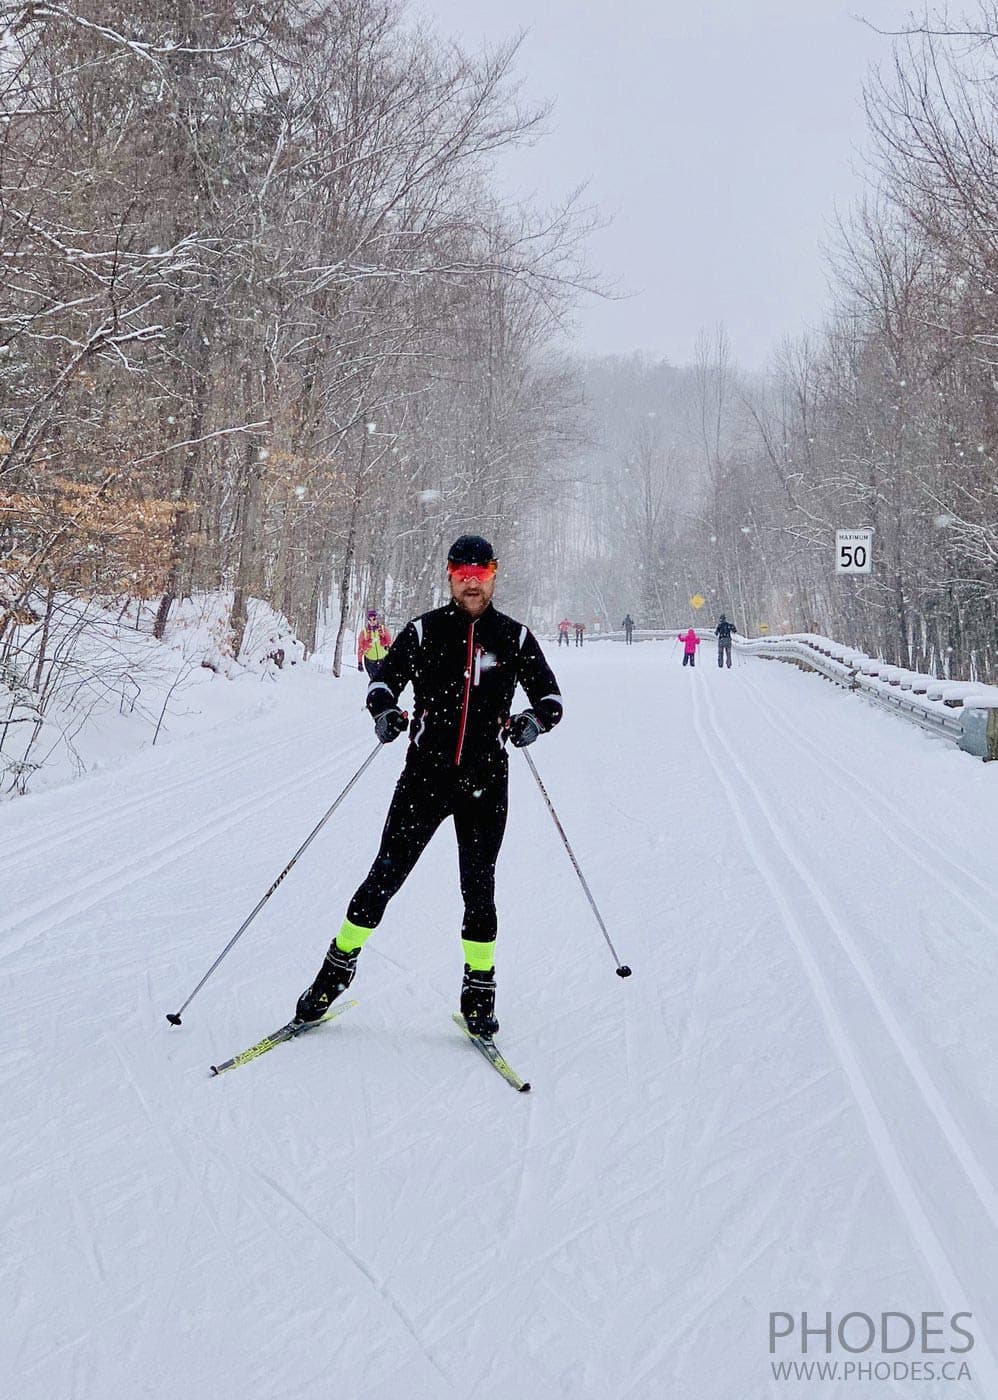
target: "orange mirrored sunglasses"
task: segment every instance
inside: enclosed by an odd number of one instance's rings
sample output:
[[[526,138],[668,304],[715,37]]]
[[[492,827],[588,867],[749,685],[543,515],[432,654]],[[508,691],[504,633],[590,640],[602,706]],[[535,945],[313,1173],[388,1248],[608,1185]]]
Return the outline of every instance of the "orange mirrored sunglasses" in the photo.
[[[494,576],[497,570],[497,561],[493,560],[484,565],[472,564],[448,564],[448,572],[450,577],[462,582],[474,579],[483,581]]]

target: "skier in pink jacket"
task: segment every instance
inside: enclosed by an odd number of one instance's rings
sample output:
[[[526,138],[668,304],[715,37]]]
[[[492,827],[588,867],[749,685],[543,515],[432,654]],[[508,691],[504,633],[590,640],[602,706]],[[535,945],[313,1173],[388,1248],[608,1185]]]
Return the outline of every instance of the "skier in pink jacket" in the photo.
[[[683,666],[695,667],[696,649],[702,641],[691,626],[686,633],[680,633],[677,639],[684,643]]]

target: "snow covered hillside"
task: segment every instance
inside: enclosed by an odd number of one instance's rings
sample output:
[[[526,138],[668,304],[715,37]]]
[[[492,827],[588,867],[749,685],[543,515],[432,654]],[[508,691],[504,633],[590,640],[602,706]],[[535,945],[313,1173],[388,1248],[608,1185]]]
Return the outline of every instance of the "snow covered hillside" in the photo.
[[[375,744],[358,673],[336,681],[304,666],[267,689],[267,705],[182,734],[107,770],[0,807],[4,878],[0,936],[4,997],[0,1067],[6,1133],[2,1164],[5,1393],[20,1400],[283,1400],[317,1396],[359,1400],[693,1400],[993,1400],[998,1394],[998,1192],[995,1185],[998,940],[998,771],[795,669],[761,661],[683,671],[667,642],[548,650],[566,696],[566,721],[531,750],[632,979],[614,977],[613,962],[522,755],[511,754],[511,820],[499,868],[499,1042],[534,1090],[518,1096],[493,1074],[451,1023],[462,970],[454,833],[440,831],[363,955],[345,1018],[215,1080],[207,1068],[286,1021],[373,856],[404,744],[386,748],[186,1013],[181,1029],[166,1022]],[[940,1314],[907,1350],[851,1352],[835,1330],[845,1314]],[[770,1314],[808,1314],[812,1329],[832,1313],[831,1350],[787,1336],[770,1352]],[[816,1359],[837,1366],[822,1378],[778,1379],[774,1365]],[[858,1348],[865,1323],[854,1317],[842,1337]]]

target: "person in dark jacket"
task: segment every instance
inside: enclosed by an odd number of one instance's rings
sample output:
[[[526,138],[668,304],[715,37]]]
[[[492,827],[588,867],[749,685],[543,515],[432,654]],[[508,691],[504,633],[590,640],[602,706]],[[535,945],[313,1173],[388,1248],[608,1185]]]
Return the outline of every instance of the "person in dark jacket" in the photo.
[[[718,653],[717,658],[718,666],[723,667],[726,658],[727,668],[731,669],[732,647],[732,634],[738,630],[734,624],[727,620],[722,612],[715,630],[718,641]]]
[[[346,917],[310,987],[298,998],[296,1020],[317,1021],[352,981],[360,951],[443,819],[454,818],[464,916],[461,933],[465,967],[459,1006],[472,1035],[492,1036],[496,1033],[494,953],[498,926],[494,897],[495,867],[506,825],[508,760],[503,738],[522,748],[555,726],[563,715],[558,684],[532,632],[491,606],[498,566],[490,543],[476,535],[456,539],[447,557],[452,602],[410,621],[399,633],[368,689],[367,702],[379,741],[389,743],[408,727],[410,740],[404,767],[394,791],[375,862],[348,905]],[[409,683],[415,692],[410,722],[397,703]],[[511,715],[517,683],[525,690],[530,708]]]
[[[623,620],[622,625],[625,635],[625,642],[628,646],[632,644],[634,623],[628,612]]]

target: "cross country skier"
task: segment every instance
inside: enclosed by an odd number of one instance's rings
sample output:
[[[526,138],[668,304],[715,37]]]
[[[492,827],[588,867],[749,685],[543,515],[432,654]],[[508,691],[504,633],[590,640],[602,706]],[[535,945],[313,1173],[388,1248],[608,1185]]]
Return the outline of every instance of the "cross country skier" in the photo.
[[[717,662],[719,668],[723,666],[726,658],[727,668],[731,669],[732,659],[732,634],[738,630],[734,624],[727,620],[722,612],[715,630],[718,641],[718,651]]]
[[[524,747],[560,721],[563,707],[557,682],[530,630],[491,607],[498,566],[491,545],[479,536],[465,535],[454,542],[447,557],[452,602],[409,622],[401,631],[368,689],[367,702],[380,742],[392,742],[408,725],[397,703],[407,683],[413,683],[414,703],[406,761],[391,801],[377,858],[348,905],[345,921],[330,946],[315,980],[299,999],[295,1019],[307,1022],[318,1020],[353,981],[359,953],[441,822],[453,816],[457,839],[464,918],[461,932],[465,966],[459,1006],[471,1034],[485,1036],[496,1034],[494,955],[497,927],[494,893],[495,867],[506,825],[508,759],[500,737],[506,732],[514,747]],[[531,708],[510,716],[516,683],[524,687]]]
[[[366,625],[359,633],[357,646],[358,670],[366,669],[370,679],[376,678],[381,663],[391,644],[391,635],[386,625],[381,622],[376,608],[369,608],[366,615]]]
[[[690,627],[687,633],[678,635],[678,640],[684,643],[683,666],[695,667],[696,648],[702,643],[694,628]]]
[[[634,622],[628,612],[623,620],[622,625],[625,635],[625,643],[630,646],[633,642],[633,634]]]

